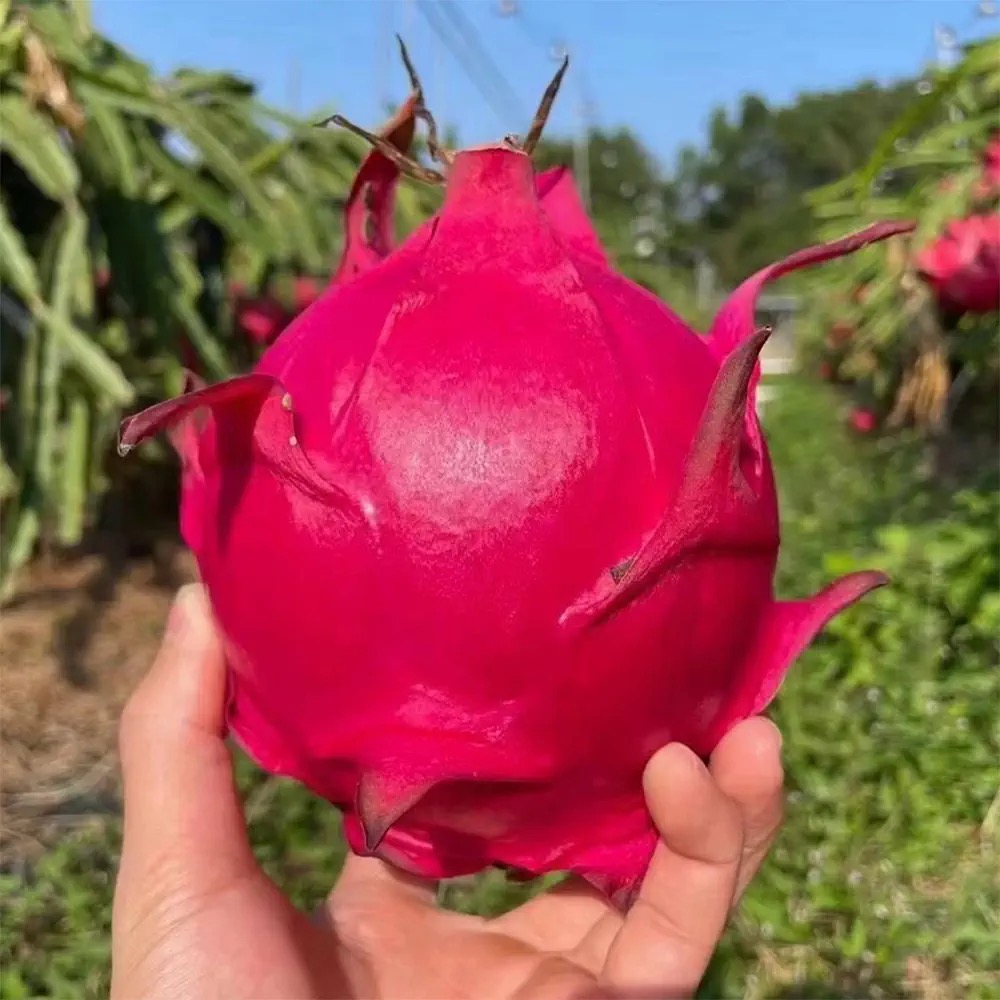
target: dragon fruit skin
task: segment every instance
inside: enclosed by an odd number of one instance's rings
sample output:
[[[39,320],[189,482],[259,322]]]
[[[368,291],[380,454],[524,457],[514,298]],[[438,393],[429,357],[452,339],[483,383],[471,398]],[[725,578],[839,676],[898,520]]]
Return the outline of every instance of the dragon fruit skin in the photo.
[[[400,176],[400,169],[378,149],[373,149],[362,163],[350,190],[344,215],[344,250],[332,284],[341,284],[379,264],[396,248],[393,230],[395,195]],[[607,263],[607,257],[586,216],[585,210],[568,169],[562,165],[542,172],[535,179],[536,193],[546,215],[560,237],[581,254],[601,263]],[[409,150],[414,138],[418,95],[412,94],[381,132],[382,136],[403,154]],[[429,219],[412,234],[411,240],[426,240],[436,223],[436,216]]]
[[[611,269],[584,217],[559,196],[547,214],[528,156],[501,146],[456,154],[442,211],[398,248],[340,274],[323,296],[285,330],[252,373],[157,405],[123,424],[121,449],[168,428],[183,462],[182,532],[196,557],[225,640],[230,671],[229,727],[264,769],[298,779],[343,810],[349,846],[425,877],[457,876],[497,864],[531,873],[573,870],[627,906],[657,842],[640,786],[643,768],[656,748],[677,739],[706,755],[733,724],[767,706],[792,661],[831,616],[885,580],[878,572],[853,573],[808,600],[780,602],[773,595],[779,517],[771,468],[753,402],[766,331],[753,331],[754,300],[764,282],[910,228],[892,223],[798,254],[749,278],[723,306],[706,341],[659,301]]]

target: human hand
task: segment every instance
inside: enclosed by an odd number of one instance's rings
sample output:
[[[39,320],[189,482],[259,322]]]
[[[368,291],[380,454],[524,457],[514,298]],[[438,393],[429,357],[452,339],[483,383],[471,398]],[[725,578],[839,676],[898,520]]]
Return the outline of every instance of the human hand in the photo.
[[[251,851],[224,736],[225,663],[204,591],[195,585],[179,592],[158,659],[123,712],[120,741],[125,793],[124,845],[114,903],[112,1000],[266,1000],[330,997],[524,998],[685,997],[693,994],[721,935],[729,913],[761,863],[782,822],[782,777],[779,733],[769,721],[757,717],[739,725],[720,743],[707,767],[687,748],[672,744],[654,755],[643,777],[649,808],[662,837],[635,904],[624,918],[588,886],[571,879],[499,918],[485,919],[439,910],[434,885],[402,874],[376,859],[349,857],[337,885],[318,912],[310,917],[296,910],[258,866]]]

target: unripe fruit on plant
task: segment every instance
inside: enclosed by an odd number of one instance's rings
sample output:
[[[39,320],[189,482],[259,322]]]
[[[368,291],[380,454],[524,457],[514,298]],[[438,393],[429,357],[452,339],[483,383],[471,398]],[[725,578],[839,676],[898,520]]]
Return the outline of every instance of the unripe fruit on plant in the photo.
[[[764,283],[908,228],[894,223],[793,255],[749,278],[722,307],[706,339],[689,329],[667,306],[611,268],[572,191],[549,203],[529,159],[538,122],[526,140],[441,155],[442,172],[405,163],[398,149],[375,137],[385,162],[446,182],[441,212],[393,251],[384,216],[366,230],[352,225],[390,203],[395,174],[371,156],[361,167],[376,184],[356,183],[347,210],[345,261],[331,287],[279,337],[252,373],[166,401],[123,423],[121,451],[167,429],[183,460],[182,532],[195,554],[223,635],[230,669],[229,727],[251,756],[269,771],[298,779],[342,809],[350,847],[426,877],[458,876],[496,864],[528,873],[575,871],[626,907],[658,841],[642,793],[641,772],[656,749],[677,739],[705,756],[737,721],[765,709],[793,660],[831,616],[886,580],[877,572],[852,573],[807,600],[777,601],[772,588],[779,541],[776,488],[754,401],[766,331],[754,326],[754,302]]]

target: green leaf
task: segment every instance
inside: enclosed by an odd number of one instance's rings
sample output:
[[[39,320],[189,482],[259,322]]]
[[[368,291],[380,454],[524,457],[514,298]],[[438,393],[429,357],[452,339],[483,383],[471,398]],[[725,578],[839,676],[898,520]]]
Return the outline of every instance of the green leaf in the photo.
[[[5,68],[13,69],[17,62],[27,24],[24,19],[13,19],[9,17],[10,6],[11,0],[2,0],[1,6],[5,7],[6,11],[0,12],[0,57],[4,62]]]
[[[52,499],[52,485],[59,417],[60,383],[62,351],[56,334],[48,329],[40,332],[41,367],[39,382],[40,401],[34,443],[34,475],[42,503],[47,508]],[[87,220],[82,211],[76,209],[65,214],[57,223],[48,241],[55,248],[44,256],[52,261],[49,288],[49,301],[52,312],[67,322],[70,318],[74,289],[79,268],[86,259]]]
[[[173,260],[181,284],[188,293],[175,296],[171,302],[171,311],[205,365],[210,377],[217,380],[225,379],[233,375],[233,369],[219,339],[206,325],[194,305],[194,296],[201,288],[201,277],[191,261],[178,253]]]
[[[179,296],[173,301],[173,311],[205,366],[207,374],[214,380],[222,380],[230,377],[233,372],[225,353],[218,341],[202,320],[190,300]]]
[[[105,238],[110,269],[114,277],[115,289],[132,321],[130,347],[135,350],[148,337],[158,336],[164,344],[168,341],[167,318],[168,300],[175,290],[175,282],[170,263],[167,238],[162,231],[158,207],[141,198],[126,198],[117,190],[104,189],[95,200],[98,222]]]
[[[109,102],[97,95],[91,95],[87,105],[88,124],[87,139],[88,149],[99,161],[108,182],[115,186],[126,196],[134,196],[139,191],[139,176],[133,144],[126,126]]]
[[[77,205],[65,213],[65,219],[55,261],[49,298],[49,302],[53,310],[66,315],[70,314],[75,289],[81,273],[88,271],[89,258],[87,248],[88,220],[86,215]]]
[[[91,35],[92,31],[92,21],[91,0],[74,0],[69,6],[69,10],[74,22],[75,31],[78,36],[85,39]]]
[[[0,456],[0,501],[7,500],[17,494],[20,486],[19,479],[5,459],[1,454]]]
[[[39,282],[35,265],[19,233],[14,227],[7,211],[6,205],[0,199],[0,277],[6,281],[31,305],[39,299],[40,293]]]
[[[247,98],[253,96],[255,88],[252,82],[228,72],[217,72],[183,67],[176,70],[170,80],[164,84],[176,100],[189,99],[206,96],[210,98],[229,100],[235,97]]]
[[[314,271],[322,269],[327,262],[320,246],[319,237],[315,230],[316,213],[309,203],[299,197],[292,191],[287,191],[284,195],[276,199],[286,230],[290,245],[307,269]]]
[[[57,130],[42,113],[31,108],[25,98],[11,93],[0,97],[0,143],[21,165],[35,184],[50,198],[61,201],[73,196],[79,185],[79,172],[70,152],[62,145]]]
[[[24,503],[10,520],[6,520],[2,546],[0,550],[0,600],[10,596],[14,575],[30,558],[39,535],[41,520],[37,506]]]
[[[244,198],[251,210],[265,225],[279,243],[283,241],[281,229],[265,196],[249,170],[202,122],[196,109],[178,104],[170,107],[167,114],[169,120],[201,153],[208,167],[227,182]]]
[[[164,111],[162,103],[145,92],[136,92],[100,74],[82,74],[75,84],[78,95],[87,107],[95,98],[124,113],[154,120],[166,124],[164,120]]]
[[[38,307],[38,317],[57,338],[67,357],[78,369],[96,391],[101,392],[118,405],[127,405],[133,401],[135,394],[133,387],[121,369],[90,337],[71,322],[43,304]]]
[[[81,395],[75,395],[69,403],[61,467],[61,486],[59,498],[59,516],[58,533],[60,541],[65,545],[76,545],[81,541],[83,534],[88,493],[91,422],[91,408],[87,400]]]
[[[150,135],[138,129],[137,141],[144,159],[179,197],[178,205],[183,207],[184,211],[173,216],[168,210],[164,217],[164,228],[170,232],[200,213],[213,220],[235,240],[250,240],[253,232],[244,219],[237,215],[225,193],[218,186],[200,178],[187,166],[177,160]]]
[[[66,215],[55,257],[49,293],[49,304],[54,313],[68,320],[72,317],[75,294],[81,280],[89,277],[89,258],[87,246],[88,220],[81,208],[74,206]],[[43,360],[42,381],[43,402],[41,431],[45,432],[47,425],[51,419],[53,435],[58,414],[59,389],[59,373],[61,365],[61,352],[54,343],[50,345],[50,360]],[[51,477],[51,470],[47,470],[46,476],[39,475],[39,481],[48,489]],[[50,331],[45,338],[46,343],[52,341],[53,337]],[[51,394],[47,400],[44,394]]]
[[[66,5],[46,3],[31,3],[30,26],[32,31],[38,35],[58,62],[67,63],[79,68],[91,66],[90,56],[80,37],[73,19],[67,16]]]
[[[940,76],[929,94],[919,96],[900,117],[893,126],[883,134],[867,163],[854,177],[856,187],[860,194],[867,194],[877,176],[885,167],[895,151],[899,141],[910,137],[940,112],[946,101],[954,92],[969,70],[967,64],[961,63]]]

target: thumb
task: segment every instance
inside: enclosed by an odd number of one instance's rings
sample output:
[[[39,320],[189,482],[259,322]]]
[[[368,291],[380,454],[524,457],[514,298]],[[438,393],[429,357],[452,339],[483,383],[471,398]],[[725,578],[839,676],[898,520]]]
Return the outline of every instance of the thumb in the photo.
[[[245,875],[256,869],[234,780],[231,757],[224,740],[226,669],[221,640],[216,630],[205,591],[199,584],[182,587],[172,608],[163,643],[152,668],[126,705],[120,724],[119,744],[124,786],[124,834],[120,880],[127,882],[132,876],[145,882],[152,869],[168,868],[170,877],[194,882],[199,889]]]

